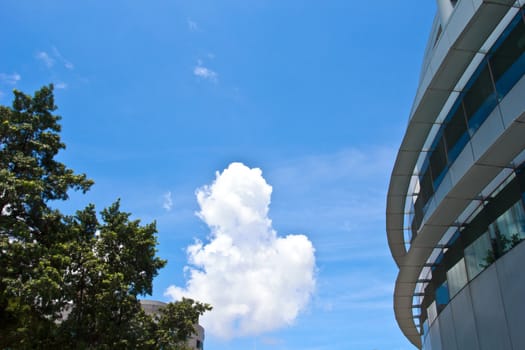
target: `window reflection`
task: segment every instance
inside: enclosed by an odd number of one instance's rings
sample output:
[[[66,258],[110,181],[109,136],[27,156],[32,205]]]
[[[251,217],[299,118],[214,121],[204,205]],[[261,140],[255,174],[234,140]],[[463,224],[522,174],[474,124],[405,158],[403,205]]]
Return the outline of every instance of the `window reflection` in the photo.
[[[465,267],[465,262],[463,258],[459,261],[452,267],[447,271],[447,279],[449,288],[450,296],[452,297],[456,295],[467,283],[468,279],[467,280],[467,275]]]
[[[487,257],[492,255],[492,247],[490,238],[488,232],[485,232],[475,241],[469,246],[465,250],[465,257],[466,265],[468,276],[470,280],[477,276],[487,265]]]
[[[495,253],[494,259],[503,254],[519,243],[525,236],[525,215],[521,201],[519,201],[500,216],[489,227],[490,236]],[[489,258],[489,263],[491,262]]]
[[[511,32],[505,32],[499,42],[495,44],[494,52],[490,60],[493,74],[497,89],[500,96],[504,96],[525,72],[525,59],[524,55],[525,47],[525,26],[519,15],[513,20],[515,27]]]
[[[425,290],[425,294],[421,306],[421,327],[423,332],[441,312],[469,281],[473,280],[486,268],[508,251],[525,239],[525,162],[500,184],[467,222],[450,240],[443,251],[434,262],[432,269],[432,279]]]
[[[467,126],[463,107],[462,103],[459,103],[452,112],[452,116],[449,120],[445,128],[444,135],[447,147],[447,151],[450,163],[452,163],[457,157],[468,141]]]
[[[477,77],[474,75],[474,83],[468,89],[463,100],[465,110],[468,122],[468,126],[472,136],[486,119],[492,110],[496,107],[497,103],[496,93],[492,81],[487,60],[484,60],[477,73]]]

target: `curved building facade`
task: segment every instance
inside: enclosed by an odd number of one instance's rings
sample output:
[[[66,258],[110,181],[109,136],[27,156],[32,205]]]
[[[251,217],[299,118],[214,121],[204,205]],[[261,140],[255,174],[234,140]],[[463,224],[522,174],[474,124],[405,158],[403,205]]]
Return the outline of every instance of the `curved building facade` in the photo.
[[[525,0],[437,0],[438,8],[424,58],[420,81],[406,131],[392,172],[387,201],[387,234],[391,251],[399,270],[394,293],[394,309],[397,321],[404,334],[416,347],[428,350],[458,350],[481,349],[516,350],[525,349],[525,268],[525,196]]]
[[[191,335],[187,341],[187,345],[188,349],[193,350],[204,350],[204,337],[205,339],[204,328],[199,324],[194,325],[195,333]],[[145,313],[149,315],[156,315],[160,313],[161,309],[165,307],[166,303],[160,301],[152,300],[140,300],[141,306]]]

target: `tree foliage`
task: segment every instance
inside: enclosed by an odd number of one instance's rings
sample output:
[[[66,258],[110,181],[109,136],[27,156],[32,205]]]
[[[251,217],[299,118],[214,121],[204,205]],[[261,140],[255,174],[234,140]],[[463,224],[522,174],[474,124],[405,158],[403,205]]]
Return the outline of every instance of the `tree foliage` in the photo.
[[[31,97],[15,90],[12,107],[0,106],[0,348],[19,349],[47,349],[59,346],[80,349],[179,349],[194,331],[193,326],[201,315],[212,307],[189,299],[168,304],[159,316],[146,315],[140,306],[138,296],[152,294],[152,281],[166,262],[156,256],[156,223],[142,225],[139,220],[131,220],[129,213],[121,212],[119,200],[98,214],[92,204],[70,216],[50,207],[53,201],[68,200],[68,190],[88,191],[94,182],[84,174],[78,174],[54,158],[65,147],[60,138],[60,117],[52,113],[56,110],[52,85],[42,88]]]

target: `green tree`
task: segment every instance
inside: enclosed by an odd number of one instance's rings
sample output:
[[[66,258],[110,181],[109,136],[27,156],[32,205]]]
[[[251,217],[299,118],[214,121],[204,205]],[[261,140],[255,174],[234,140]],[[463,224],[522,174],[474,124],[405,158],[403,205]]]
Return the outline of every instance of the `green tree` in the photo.
[[[48,349],[56,347],[83,349],[178,349],[191,334],[199,316],[211,309],[209,305],[187,300],[168,304],[159,317],[146,315],[141,309],[138,296],[152,294],[152,281],[166,262],[156,256],[156,223],[141,225],[140,220],[131,220],[129,213],[121,212],[119,200],[97,215],[94,205],[90,205],[70,217],[51,207],[53,201],[68,200],[68,190],[88,191],[93,183],[83,174],[77,174],[54,158],[65,146],[60,139],[59,116],[52,114],[55,109],[52,84],[39,90],[31,97],[15,90],[13,107],[0,107],[0,348],[21,349]]]
[[[153,278],[166,262],[155,256],[156,252],[155,223],[142,226],[138,220],[131,221],[129,213],[120,212],[120,202],[118,201],[101,212],[102,223],[98,222],[93,206],[88,206],[85,210],[77,212],[75,218],[69,218],[69,222],[75,233],[67,249],[71,259],[66,284],[69,288],[70,309],[68,317],[60,326],[62,339],[69,339],[70,345],[76,348],[89,347],[131,348],[136,346],[139,330],[134,329],[137,315],[140,311],[139,295],[151,294]]]
[[[176,303],[169,303],[166,307],[161,310],[160,317],[157,323],[158,327],[156,332],[156,336],[158,348],[169,350],[173,350],[184,349],[186,340],[195,332],[194,325],[198,324],[199,316],[212,309],[210,305],[197,302],[189,298],[184,298]]]
[[[54,325],[67,301],[62,294],[62,278],[67,259],[61,246],[56,243],[63,240],[66,229],[62,220],[63,215],[47,206],[50,201],[68,199],[67,191],[71,189],[87,191],[93,183],[82,174],[78,175],[61,163],[54,160],[57,153],[65,147],[59,138],[60,126],[58,122],[61,117],[51,114],[56,109],[51,86],[38,90],[33,97],[14,90],[14,100],[11,109],[0,105],[0,311],[1,342],[14,342],[30,348],[37,338],[41,347],[45,346],[54,330]]]

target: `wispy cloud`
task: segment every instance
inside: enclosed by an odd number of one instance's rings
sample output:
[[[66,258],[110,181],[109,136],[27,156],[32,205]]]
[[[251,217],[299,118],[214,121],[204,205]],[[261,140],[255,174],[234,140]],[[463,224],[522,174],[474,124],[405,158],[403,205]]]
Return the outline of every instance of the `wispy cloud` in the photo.
[[[4,73],[0,73],[0,87],[4,87],[9,86],[11,87],[17,84],[21,79],[21,75],[15,72],[15,73],[10,74]],[[0,98],[2,98],[5,96],[5,92],[0,90]]]
[[[240,163],[233,163],[221,173],[217,173],[214,183],[198,190],[196,196],[201,209],[198,215],[210,228],[211,234],[209,243],[197,242],[187,248],[189,266],[185,268],[190,275],[185,287],[170,286],[165,294],[177,300],[185,296],[213,304],[214,309],[201,319],[206,330],[220,337],[227,338],[261,334],[292,324],[300,313],[308,305],[316,284],[315,275],[316,269],[313,245],[305,235],[290,235],[280,238],[272,227],[268,214],[272,188],[262,176],[262,171],[257,168],[251,169]]]
[[[353,311],[366,310],[370,311],[380,309],[392,309],[392,296],[394,288],[394,281],[389,279],[387,274],[381,266],[375,267],[369,266],[350,267],[342,272],[328,276],[325,275],[320,283],[319,292],[315,300],[316,306],[325,312],[339,312],[343,310]]]
[[[198,31],[199,29],[199,27],[197,23],[189,18],[187,20],[188,29],[193,32]]]
[[[45,64],[47,68],[53,68],[58,61],[64,68],[70,70],[74,70],[74,64],[64,57],[57,48],[53,45],[51,52],[41,51],[37,52],[36,58]]]
[[[74,65],[70,61],[63,57],[63,56],[55,46],[53,46],[52,49],[54,57],[55,57],[62,63],[65,68],[69,70],[73,70],[74,69]]]
[[[167,211],[171,211],[173,205],[172,194],[170,190],[163,195],[163,208]]]
[[[53,84],[56,89],[66,89],[68,87],[67,83],[63,82],[57,82]]]
[[[4,73],[0,73],[0,82],[1,84],[10,85],[15,85],[19,80],[20,82],[21,78],[20,74],[16,73],[8,74]]]
[[[55,59],[52,58],[47,52],[43,51],[38,51],[35,57],[46,65],[46,67],[51,68],[53,67],[55,63]]]
[[[348,232],[363,232],[363,228],[380,223],[384,220],[385,201],[389,173],[395,156],[395,149],[388,147],[370,147],[366,150],[354,148],[331,153],[315,155],[293,159],[289,159],[268,172],[268,176],[279,189],[286,189],[287,195],[291,202],[301,203],[300,205],[284,207],[284,219],[294,221],[302,217],[304,223],[311,227],[317,223],[322,223],[324,229],[337,230]],[[309,197],[316,200],[303,200]]]
[[[194,68],[193,72],[196,77],[214,82],[218,82],[218,74],[214,71],[204,66],[203,67],[203,62],[199,60],[197,64]]]

